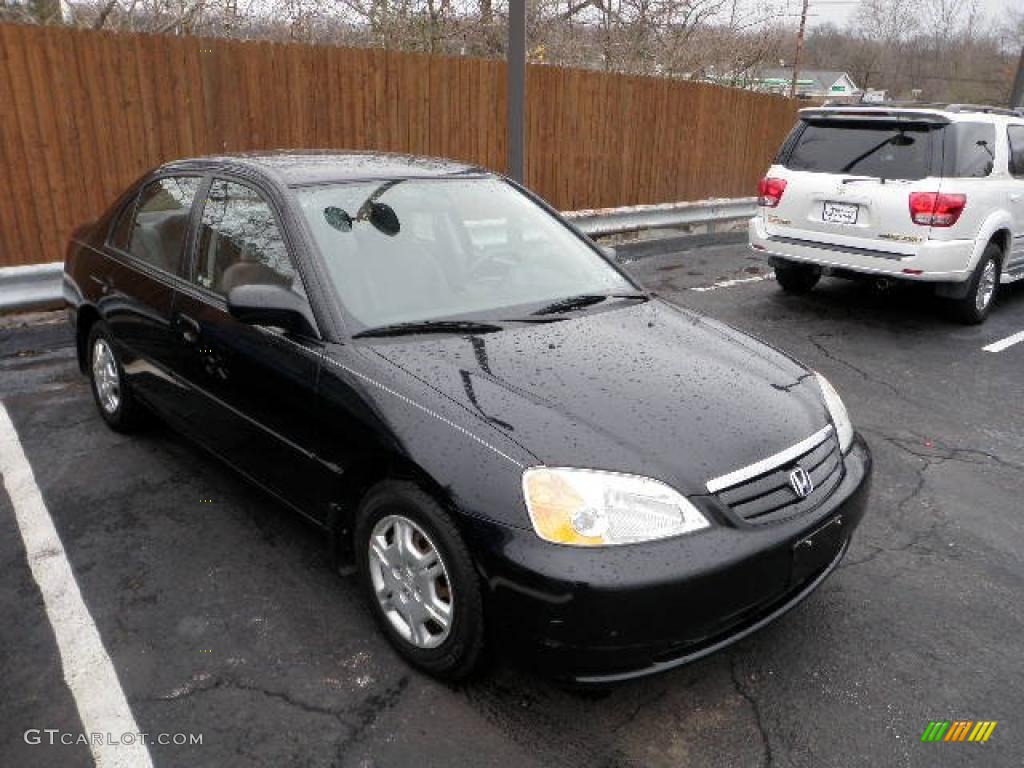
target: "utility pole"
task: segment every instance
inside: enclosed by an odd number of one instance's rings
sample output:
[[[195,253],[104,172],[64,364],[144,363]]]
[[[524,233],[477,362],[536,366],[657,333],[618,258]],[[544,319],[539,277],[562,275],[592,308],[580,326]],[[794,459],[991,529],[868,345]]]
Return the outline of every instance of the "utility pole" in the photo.
[[[1019,108],[1024,107],[1024,46],[1022,49],[1014,82],[1011,93],[1009,106],[1012,108]]]
[[[526,70],[526,11],[525,0],[509,0],[509,24],[507,54],[507,79],[508,105],[507,128],[508,152],[508,176],[519,183],[525,183],[525,126]]]
[[[790,92],[790,98],[796,98],[797,84],[802,54],[806,22],[808,12],[809,0],[803,0],[801,17],[796,44],[793,66],[793,71]]]

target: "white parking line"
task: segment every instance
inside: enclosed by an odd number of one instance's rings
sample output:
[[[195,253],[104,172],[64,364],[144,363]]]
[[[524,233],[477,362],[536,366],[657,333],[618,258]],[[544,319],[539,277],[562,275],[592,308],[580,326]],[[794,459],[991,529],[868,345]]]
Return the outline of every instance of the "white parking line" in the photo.
[[[765,274],[746,278],[739,278],[717,282],[709,286],[694,287],[689,290],[697,292],[706,292],[742,284],[757,282],[774,279],[775,275],[773,271]]]
[[[1022,331],[983,347],[983,351],[992,352],[1000,352],[1020,342],[1024,341],[1024,331]]]
[[[102,768],[151,768],[152,764],[148,749],[138,742],[139,730],[97,629],[84,603],[61,542],[6,409],[0,402],[0,473],[12,503],[32,574],[42,595],[48,617],[56,638],[66,682],[73,695],[85,734],[103,734],[102,740],[86,736],[96,765]],[[120,743],[124,734],[133,734],[137,743]],[[40,723],[39,728],[51,728],[54,724]]]

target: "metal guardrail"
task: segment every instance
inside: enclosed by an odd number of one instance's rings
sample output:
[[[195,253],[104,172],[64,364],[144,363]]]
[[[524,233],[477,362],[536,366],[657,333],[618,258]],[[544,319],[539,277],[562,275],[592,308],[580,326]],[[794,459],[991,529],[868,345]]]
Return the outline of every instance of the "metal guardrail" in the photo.
[[[590,236],[598,236],[639,231],[649,229],[670,228],[752,218],[756,213],[756,197],[744,198],[726,198],[710,200],[575,211],[564,213],[577,227]]]
[[[756,212],[756,197],[723,199],[574,211],[564,213],[577,227],[590,236],[599,236],[651,229],[680,227],[738,220],[753,217]],[[58,307],[62,304],[62,262],[46,264],[0,268],[0,312],[22,311]]]
[[[45,264],[0,268],[0,312],[24,311],[59,307],[63,304],[62,287],[63,261]]]

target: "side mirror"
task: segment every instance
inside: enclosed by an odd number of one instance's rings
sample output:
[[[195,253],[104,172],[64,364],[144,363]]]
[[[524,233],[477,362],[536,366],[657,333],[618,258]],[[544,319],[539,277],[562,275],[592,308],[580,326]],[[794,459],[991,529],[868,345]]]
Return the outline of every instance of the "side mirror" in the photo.
[[[249,284],[235,287],[229,293],[227,299],[228,312],[237,319],[248,324],[278,327],[286,331],[309,336],[317,336],[307,302],[294,292],[280,285],[266,284]]]
[[[606,245],[599,245],[598,247],[605,256],[607,258],[613,261],[617,261],[618,257],[617,254],[617,250],[615,247]]]

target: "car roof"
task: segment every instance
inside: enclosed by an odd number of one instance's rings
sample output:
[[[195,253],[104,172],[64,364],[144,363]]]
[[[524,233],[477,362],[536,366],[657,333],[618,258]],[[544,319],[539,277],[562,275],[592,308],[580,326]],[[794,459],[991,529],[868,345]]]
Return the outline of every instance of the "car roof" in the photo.
[[[220,154],[172,161],[161,166],[162,171],[209,171],[217,168],[250,170],[273,177],[287,186],[302,186],[349,180],[411,178],[440,178],[458,176],[490,174],[483,166],[445,159],[414,155],[368,151],[314,150],[274,150],[266,151]]]

